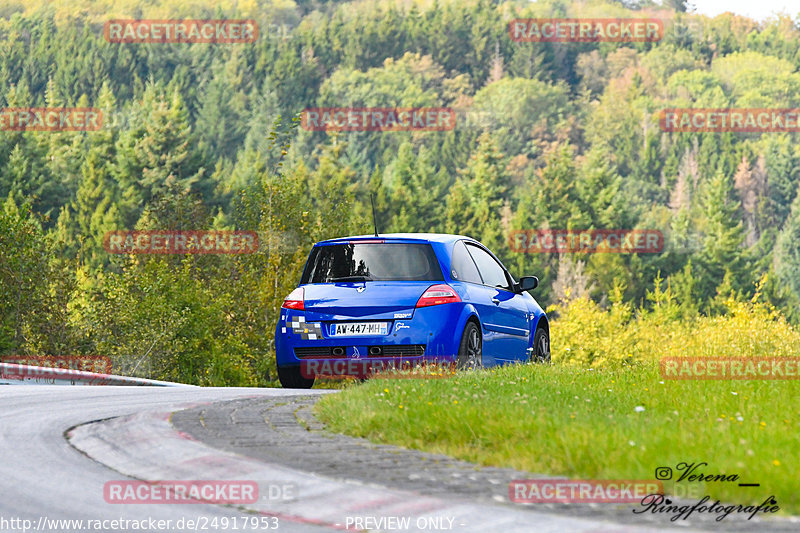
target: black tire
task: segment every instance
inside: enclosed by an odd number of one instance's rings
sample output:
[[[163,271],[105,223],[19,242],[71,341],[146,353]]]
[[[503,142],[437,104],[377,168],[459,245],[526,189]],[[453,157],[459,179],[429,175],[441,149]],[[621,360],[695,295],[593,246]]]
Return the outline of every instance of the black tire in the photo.
[[[283,388],[300,389],[311,389],[315,381],[315,378],[307,378],[302,375],[299,366],[278,366],[277,370],[278,374],[279,380]]]
[[[470,320],[465,327],[460,343],[457,361],[457,369],[462,370],[470,370],[482,367],[482,340],[479,326]]]
[[[535,332],[533,340],[533,351],[531,352],[530,361],[534,363],[550,363],[551,361],[550,344],[549,333],[544,327],[538,326]]]

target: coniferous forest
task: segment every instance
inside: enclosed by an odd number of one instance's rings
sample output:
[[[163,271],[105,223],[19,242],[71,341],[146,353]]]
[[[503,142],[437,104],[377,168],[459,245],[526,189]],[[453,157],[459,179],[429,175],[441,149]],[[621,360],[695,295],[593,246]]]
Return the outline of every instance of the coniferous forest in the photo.
[[[494,250],[515,276],[537,275],[542,281],[534,296],[544,307],[587,296],[603,310],[619,300],[642,312],[667,300],[675,322],[728,313],[730,298],[744,303],[757,296],[796,325],[800,319],[800,151],[796,133],[668,132],[659,128],[659,112],[666,108],[800,108],[800,18],[778,17],[759,22],[729,13],[713,18],[688,13],[682,1],[620,0],[465,1],[167,0],[160,2],[82,0],[59,5],[11,0],[0,6],[0,108],[89,107],[103,110],[103,126],[95,131],[19,131],[0,127],[0,354],[98,354],[112,358],[115,373],[210,385],[255,385],[275,382],[273,334],[281,301],[296,285],[311,245],[320,239],[372,232],[371,195],[381,232],[440,232],[470,235]],[[109,254],[102,245],[106,232],[137,229],[257,231],[259,253],[234,255],[167,255]],[[525,17],[661,18],[665,32],[658,42],[516,42],[509,37],[508,22]],[[254,19],[260,30],[254,43],[111,43],[103,36],[104,23],[113,18],[194,19]],[[455,128],[442,131],[311,131],[301,126],[300,112],[313,107],[446,107],[455,110]],[[665,247],[661,253],[518,253],[509,244],[514,230],[540,229],[652,229],[662,231]]]

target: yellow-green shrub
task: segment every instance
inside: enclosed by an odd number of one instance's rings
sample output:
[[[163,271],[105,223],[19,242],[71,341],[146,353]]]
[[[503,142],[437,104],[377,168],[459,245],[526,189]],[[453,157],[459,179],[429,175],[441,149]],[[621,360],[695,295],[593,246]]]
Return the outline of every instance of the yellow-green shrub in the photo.
[[[785,357],[800,355],[800,333],[789,324],[783,316],[768,304],[759,301],[760,293],[756,293],[752,300],[743,302],[730,298],[725,301],[726,315],[683,317],[668,291],[653,293],[655,304],[652,309],[634,314],[627,304],[615,303],[606,311],[596,303],[585,298],[571,300],[554,309],[559,313],[552,326],[552,357],[554,362],[570,365],[596,367],[613,367],[628,364],[657,362],[664,357],[710,357],[714,356]]]

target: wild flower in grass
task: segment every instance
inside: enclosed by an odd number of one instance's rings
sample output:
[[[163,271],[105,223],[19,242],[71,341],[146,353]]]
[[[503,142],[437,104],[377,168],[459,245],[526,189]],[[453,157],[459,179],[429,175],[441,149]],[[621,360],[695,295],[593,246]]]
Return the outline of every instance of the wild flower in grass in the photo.
[[[399,405],[399,407],[398,405],[399,409],[403,409],[404,408],[403,405]]]
[[[763,429],[767,425],[766,422],[762,421],[760,423],[761,428]]]
[[[645,407],[641,406],[636,406],[634,409],[635,412],[641,412],[645,411]]]
[[[635,446],[637,444],[633,441],[631,440],[627,443],[631,446]]]
[[[775,466],[780,466],[780,464],[781,464],[779,460],[776,459],[772,461],[772,464]]]
[[[384,390],[385,393],[388,393],[389,391],[386,387]]]

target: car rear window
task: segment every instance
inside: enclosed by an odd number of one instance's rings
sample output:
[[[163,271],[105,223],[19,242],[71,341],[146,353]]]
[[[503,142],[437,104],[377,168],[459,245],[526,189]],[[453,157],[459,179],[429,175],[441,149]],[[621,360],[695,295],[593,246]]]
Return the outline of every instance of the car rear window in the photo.
[[[300,283],[325,283],[337,281],[346,281],[350,278],[362,277],[372,281],[445,281],[431,244],[421,243],[360,243],[355,242],[314,247]]]

